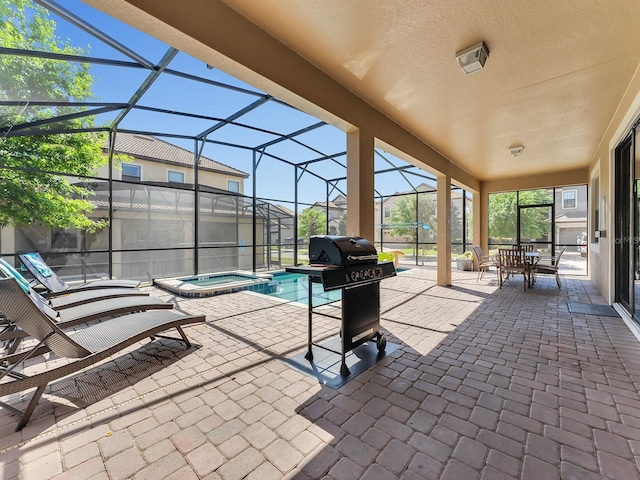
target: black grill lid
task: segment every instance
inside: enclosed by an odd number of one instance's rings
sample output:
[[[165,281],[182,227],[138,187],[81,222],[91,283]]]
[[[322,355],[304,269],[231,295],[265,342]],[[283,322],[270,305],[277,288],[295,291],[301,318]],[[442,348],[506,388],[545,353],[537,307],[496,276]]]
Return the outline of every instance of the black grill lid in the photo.
[[[317,264],[341,266],[362,265],[376,263],[378,259],[375,247],[367,240],[361,237],[347,236],[341,236],[320,235],[318,236],[310,236],[309,253],[310,264]]]

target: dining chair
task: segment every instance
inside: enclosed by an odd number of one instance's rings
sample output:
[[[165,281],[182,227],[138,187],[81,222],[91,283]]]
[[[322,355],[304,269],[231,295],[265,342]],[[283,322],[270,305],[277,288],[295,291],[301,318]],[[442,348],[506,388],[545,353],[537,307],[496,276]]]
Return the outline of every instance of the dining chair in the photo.
[[[516,250],[519,249],[523,250],[526,252],[532,252],[536,249],[534,249],[534,245],[530,243],[522,243],[520,244],[514,245],[513,244],[512,249]]]
[[[509,276],[522,273],[523,277],[524,288],[525,292],[529,281],[529,270],[525,255],[525,251],[521,249],[498,249],[499,275],[499,287],[501,288],[504,282]]]
[[[533,272],[535,275],[540,274],[544,274],[555,275],[557,285],[559,290],[561,287],[561,282],[558,271],[560,260],[567,247],[565,245],[560,251],[558,255],[549,263],[544,262],[540,262],[533,267]]]
[[[485,273],[488,272],[490,267],[496,264],[490,260],[488,256],[485,256],[480,246],[472,246],[472,251],[477,260],[478,266],[478,271],[477,282],[483,278]]]

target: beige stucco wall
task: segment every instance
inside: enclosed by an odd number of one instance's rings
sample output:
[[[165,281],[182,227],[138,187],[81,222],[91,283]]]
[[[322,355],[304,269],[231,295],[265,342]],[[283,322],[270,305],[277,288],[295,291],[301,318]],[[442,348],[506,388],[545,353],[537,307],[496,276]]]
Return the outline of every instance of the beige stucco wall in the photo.
[[[194,183],[194,175],[193,168],[185,166],[168,164],[135,158],[129,163],[141,166],[141,177],[143,181],[156,182],[168,182],[168,171],[184,172],[184,179],[185,183]],[[239,193],[244,194],[244,179],[241,177],[234,176],[212,171],[200,170],[198,174],[199,176],[199,184],[226,190],[228,190],[228,181],[237,181],[239,184]],[[108,166],[103,166],[98,170],[97,175],[106,178],[108,177]],[[118,168],[114,168],[113,180],[122,180],[122,170]]]
[[[590,276],[600,291],[611,304],[614,298],[614,290],[613,286],[614,276],[614,224],[616,213],[613,201],[615,189],[613,172],[615,147],[627,134],[632,124],[640,115],[640,70],[637,69],[622,100],[607,130],[591,163],[590,170],[590,177],[599,172],[600,180],[600,196],[605,195],[607,208],[606,215],[606,238],[601,238],[599,244],[590,244]],[[591,213],[593,205],[591,200],[589,209]]]

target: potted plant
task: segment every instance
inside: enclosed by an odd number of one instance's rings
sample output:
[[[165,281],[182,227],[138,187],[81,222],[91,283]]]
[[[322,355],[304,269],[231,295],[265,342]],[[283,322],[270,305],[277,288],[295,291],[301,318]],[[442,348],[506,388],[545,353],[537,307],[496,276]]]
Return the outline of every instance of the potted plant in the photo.
[[[463,271],[473,271],[473,263],[472,252],[466,251],[456,258],[457,269]]]

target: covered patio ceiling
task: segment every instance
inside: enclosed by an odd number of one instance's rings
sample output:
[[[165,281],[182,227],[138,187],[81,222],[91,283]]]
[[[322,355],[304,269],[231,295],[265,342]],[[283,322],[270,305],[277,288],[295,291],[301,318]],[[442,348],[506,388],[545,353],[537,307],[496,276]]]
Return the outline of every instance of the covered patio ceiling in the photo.
[[[346,130],[345,119],[331,116],[341,108],[316,85],[302,85],[293,66],[308,63],[336,81],[480,181],[528,176],[559,171],[586,170],[593,161],[597,147],[640,60],[640,21],[635,0],[604,2],[597,0],[572,1],[508,2],[501,0],[458,0],[454,2],[391,2],[383,0],[322,1],[270,0],[241,0],[174,2],[151,0],[89,0],[85,1],[166,41],[184,44],[193,55],[214,58],[205,41],[214,38],[220,51],[242,67],[229,67],[237,76],[260,86],[260,77],[290,88],[290,96],[280,96],[290,103],[301,106],[313,95],[327,112],[317,115]],[[456,62],[456,52],[484,40],[490,53],[484,69],[466,76]],[[281,56],[264,58],[266,37],[282,45]],[[509,152],[509,146],[524,145],[524,154],[514,159]],[[268,74],[275,63],[283,70],[283,74]],[[220,64],[231,65],[222,58]]]

